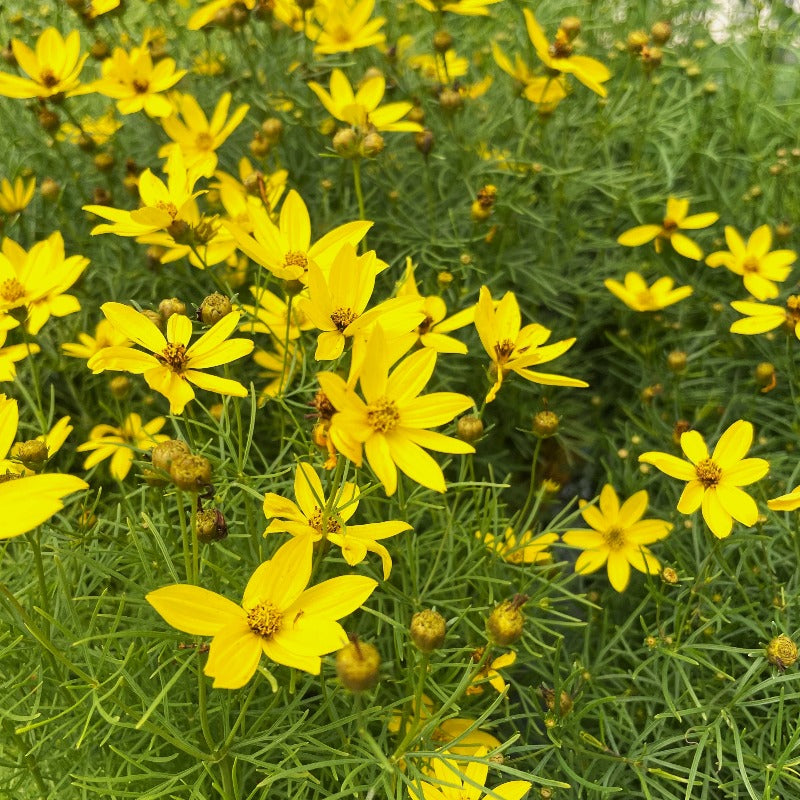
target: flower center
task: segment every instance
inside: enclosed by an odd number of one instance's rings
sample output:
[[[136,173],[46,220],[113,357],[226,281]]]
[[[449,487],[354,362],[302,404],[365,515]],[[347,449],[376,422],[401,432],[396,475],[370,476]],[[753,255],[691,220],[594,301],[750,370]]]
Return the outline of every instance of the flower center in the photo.
[[[51,88],[57,84],[58,84],[59,80],[55,75],[51,69],[45,69],[40,75],[40,80],[43,85],[48,88]]]
[[[786,305],[786,314],[787,322],[793,330],[796,323],[800,322],[800,296],[791,295],[787,298]]]
[[[207,151],[214,149],[214,138],[209,132],[201,132],[196,135],[195,144],[198,149]]]
[[[753,256],[749,256],[743,260],[742,267],[745,272],[750,273],[754,273],[759,271],[759,260]]]
[[[387,398],[384,397],[367,406],[367,417],[369,425],[377,432],[382,433],[390,432],[396,428],[400,420],[400,414],[395,403]]]
[[[617,551],[623,548],[626,543],[626,538],[622,529],[615,527],[611,527],[602,532],[602,537],[605,544],[611,551]]]
[[[430,330],[434,323],[434,319],[430,316],[426,316],[422,323],[418,327],[418,334],[421,336],[427,334]]]
[[[155,205],[159,209],[168,213],[173,220],[177,217],[178,210],[175,204],[171,202],[157,201]]]
[[[510,356],[513,352],[516,344],[509,339],[506,339],[501,342],[496,343],[494,347],[498,361],[503,362],[507,361]]]
[[[549,53],[552,58],[569,58],[573,52],[573,48],[566,39],[557,38],[549,47]]]
[[[722,472],[721,468],[708,457],[699,462],[696,466],[697,479],[702,483],[705,488],[711,488],[716,486],[719,482]]]
[[[188,362],[185,345],[179,344],[169,343],[160,355],[155,356],[163,365],[167,366],[174,372],[180,374],[185,370]]]
[[[341,307],[333,311],[330,318],[339,332],[342,332],[359,317],[352,309]]]
[[[643,307],[649,308],[654,304],[653,301],[652,293],[650,289],[646,289],[637,293],[636,296],[637,302]]]
[[[270,638],[275,634],[280,631],[283,625],[283,617],[281,613],[275,605],[269,601],[265,601],[256,605],[247,612],[247,621],[251,630],[256,633],[265,638]]]
[[[26,293],[25,287],[15,278],[11,278],[4,281],[0,286],[0,296],[7,302],[12,303],[21,299]]]
[[[664,218],[662,225],[662,231],[658,234],[663,238],[669,238],[675,230],[679,227],[677,222],[670,218]]]
[[[300,267],[303,271],[307,270],[308,260],[305,253],[298,251],[290,251],[286,253],[284,261],[284,266],[295,266]]]
[[[323,511],[320,507],[316,506],[314,511],[308,519],[308,524],[319,533],[323,534]],[[327,522],[327,529],[326,534],[338,534],[342,526],[336,519],[329,515]]]
[[[147,92],[149,88],[149,82],[147,81],[135,79],[132,84],[133,87],[136,93],[143,94]]]

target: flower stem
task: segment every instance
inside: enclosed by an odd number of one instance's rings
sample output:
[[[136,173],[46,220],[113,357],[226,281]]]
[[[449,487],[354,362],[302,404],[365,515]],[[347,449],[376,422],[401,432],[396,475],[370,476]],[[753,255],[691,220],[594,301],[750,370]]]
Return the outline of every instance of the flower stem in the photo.
[[[361,160],[357,158],[352,159],[354,184],[359,210],[359,219],[363,221],[366,219],[365,208],[361,177]],[[362,252],[366,252],[367,248],[366,239],[366,235],[362,240],[361,244]]]

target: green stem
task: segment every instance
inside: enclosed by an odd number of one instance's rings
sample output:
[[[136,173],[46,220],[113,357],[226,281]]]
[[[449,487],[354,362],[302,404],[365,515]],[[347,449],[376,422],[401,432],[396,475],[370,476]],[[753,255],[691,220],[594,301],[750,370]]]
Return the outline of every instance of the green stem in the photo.
[[[47,420],[43,410],[41,388],[37,364],[33,357],[34,353],[32,352],[30,339],[26,324],[24,322],[21,326],[24,343],[28,354],[26,361],[30,365],[35,398],[35,402],[34,411],[40,426],[41,432],[44,435],[48,433]]]
[[[527,516],[535,494],[536,480],[536,468],[541,447],[542,439],[537,437],[532,460],[529,488],[528,494],[517,521],[523,524]]]
[[[176,497],[178,509],[179,524],[180,526],[183,550],[183,555],[186,578],[189,583],[193,583],[192,576],[192,544],[190,541],[191,532],[187,523],[182,490],[176,490]]]
[[[363,194],[361,176],[361,162],[359,158],[352,159],[354,184],[359,210],[359,219],[363,221],[366,219],[364,198]],[[362,252],[367,252],[366,235],[362,240]]]
[[[42,608],[49,616],[50,610],[48,591],[41,550],[39,529],[38,529],[26,535],[31,545],[34,556],[34,562],[41,595]]]
[[[340,455],[338,458],[337,463],[329,491],[328,498],[322,511],[321,526],[321,538],[317,544],[318,548],[312,569],[312,582],[324,557],[326,540],[329,526],[328,522],[337,501],[346,463],[346,459]]]

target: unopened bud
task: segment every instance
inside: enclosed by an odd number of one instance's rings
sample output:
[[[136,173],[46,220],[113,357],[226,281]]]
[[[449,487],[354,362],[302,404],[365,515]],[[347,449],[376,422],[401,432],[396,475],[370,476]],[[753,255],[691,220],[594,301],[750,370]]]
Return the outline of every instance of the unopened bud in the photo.
[[[433,37],[433,46],[437,53],[444,54],[453,47],[453,37],[447,30],[438,30]]]
[[[91,57],[101,61],[108,57],[109,53],[109,47],[103,40],[95,40],[92,45],[90,51]]]
[[[433,131],[426,129],[415,134],[415,143],[416,149],[426,157],[429,155],[433,148],[435,141]]]
[[[184,315],[186,314],[186,305],[182,301],[174,297],[172,298],[166,298],[161,300],[158,307],[158,311],[164,321],[165,321],[175,314]]]
[[[361,150],[364,156],[368,158],[375,158],[382,152],[385,146],[384,138],[376,131],[371,131],[364,136],[362,143]]]
[[[560,28],[570,41],[576,38],[580,34],[581,28],[581,20],[577,17],[573,16],[569,16],[562,19],[560,23]]]
[[[672,33],[672,27],[669,21],[657,21],[651,28],[650,34],[655,44],[659,45],[663,45],[667,43],[671,37]]]
[[[210,486],[212,478],[212,469],[210,461],[203,456],[189,454],[177,457],[171,463],[169,469],[170,476],[177,487],[182,490],[197,492]]]
[[[560,421],[558,416],[552,411],[545,410],[536,413],[533,418],[532,429],[534,434],[540,438],[546,438],[554,435],[558,430]]]
[[[474,415],[468,415],[458,419],[456,434],[458,438],[468,443],[472,443],[481,438],[484,432],[484,425],[481,419]]]
[[[379,680],[381,660],[379,652],[373,645],[358,641],[354,636],[350,642],[337,652],[336,661],[336,667],[337,675],[342,685],[351,692],[362,692],[374,688]]]
[[[667,365],[670,371],[677,373],[683,372],[686,368],[687,364],[687,356],[686,352],[679,350],[672,350],[667,357]]]
[[[263,121],[261,125],[261,130],[268,141],[273,145],[278,143],[281,137],[283,130],[283,124],[281,120],[277,118],[272,117]]]
[[[114,156],[110,153],[105,152],[103,153],[99,153],[94,157],[93,162],[97,170],[103,172],[108,172],[114,167]]]
[[[109,381],[109,390],[114,398],[121,400],[128,396],[132,388],[132,382],[126,375],[120,375],[113,378]]]
[[[37,119],[41,127],[48,132],[53,132],[60,126],[60,120],[57,114],[47,107],[41,107],[37,114]]]
[[[225,538],[228,534],[228,527],[225,519],[221,512],[217,509],[206,509],[198,512],[196,516],[196,534],[198,541],[205,544],[214,542]]]
[[[48,458],[48,452],[46,444],[42,441],[37,439],[24,442],[19,445],[16,454],[16,456],[25,467],[35,472],[41,470]]]
[[[440,648],[444,643],[446,632],[446,621],[440,613],[431,609],[426,609],[413,615],[410,626],[410,636],[415,646],[424,653],[428,653]]]
[[[761,362],[756,367],[754,373],[755,380],[758,386],[764,388],[775,384],[776,378],[775,376],[776,372],[774,365],[769,362]]]
[[[140,313],[146,318],[160,329],[163,327],[163,320],[160,314],[156,311],[149,309],[143,309]]]
[[[782,670],[792,666],[797,661],[798,655],[798,650],[797,646],[793,640],[785,634],[781,634],[770,641],[766,649],[766,655],[769,662]]]
[[[50,202],[56,201],[59,197],[61,189],[60,184],[50,177],[46,177],[42,182],[40,188],[40,193],[44,199]]]
[[[359,138],[353,128],[344,128],[337,131],[333,138],[332,144],[336,153],[344,157],[352,157],[358,151]]]
[[[492,612],[488,618],[486,626],[490,640],[497,645],[505,647],[517,641],[523,634],[525,617],[520,609],[529,598],[525,595],[516,595],[513,599],[502,601]]]
[[[571,696],[565,691],[559,692],[559,712],[562,717],[570,713],[574,704]],[[556,707],[556,698],[555,691],[551,688],[543,686],[541,688],[543,700],[548,711],[554,711]]]
[[[174,460],[192,454],[189,447],[184,441],[171,439],[157,443],[150,452],[151,462],[154,468],[164,473],[169,473]],[[152,486],[159,486],[166,485],[167,481],[163,476],[151,470],[144,470],[145,481]]]
[[[439,103],[443,110],[448,111],[457,111],[463,104],[463,99],[461,95],[457,90],[449,88],[444,88],[439,95]]]
[[[206,325],[213,325],[233,311],[231,300],[220,293],[215,292],[204,299],[198,308],[196,317]]]
[[[664,582],[668,584],[675,585],[678,581],[678,575],[675,569],[668,567],[664,567],[661,573],[661,577]]]
[[[629,51],[633,53],[640,53],[643,47],[647,45],[649,41],[649,37],[646,31],[642,30],[636,30],[628,33],[626,45]]]

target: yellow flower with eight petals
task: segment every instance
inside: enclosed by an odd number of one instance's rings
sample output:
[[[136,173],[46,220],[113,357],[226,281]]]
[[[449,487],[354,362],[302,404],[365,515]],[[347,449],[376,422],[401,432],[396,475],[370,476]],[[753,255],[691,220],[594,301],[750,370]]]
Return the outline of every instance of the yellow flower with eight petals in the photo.
[[[769,470],[769,462],[760,458],[744,458],[753,441],[753,425],[747,421],[737,420],[722,434],[711,456],[704,441],[697,431],[688,431],[681,434],[680,445],[689,462],[663,452],[646,452],[639,456],[639,462],[650,464],[671,477],[688,481],[676,508],[683,514],[691,514],[701,507],[704,520],[716,538],[724,538],[730,535],[734,519],[748,526],[754,525],[758,518],[758,509],[753,499],[740,488],[760,480]]]
[[[672,278],[665,276],[658,279],[649,287],[641,275],[632,271],[625,274],[624,285],[613,279],[605,279],[604,284],[607,289],[630,308],[640,312],[657,311],[676,303],[691,295],[693,291],[692,287],[688,286],[673,288],[674,282]]]

